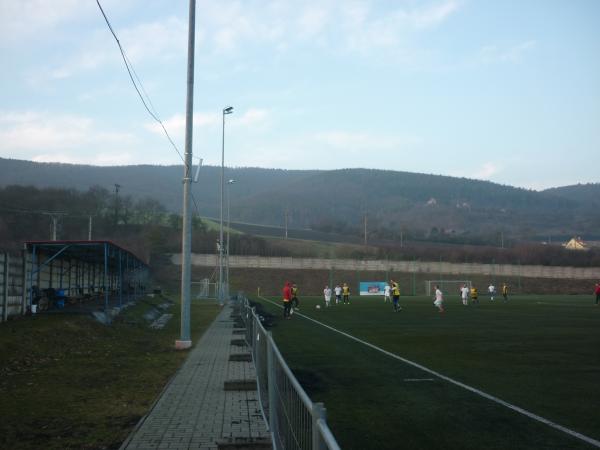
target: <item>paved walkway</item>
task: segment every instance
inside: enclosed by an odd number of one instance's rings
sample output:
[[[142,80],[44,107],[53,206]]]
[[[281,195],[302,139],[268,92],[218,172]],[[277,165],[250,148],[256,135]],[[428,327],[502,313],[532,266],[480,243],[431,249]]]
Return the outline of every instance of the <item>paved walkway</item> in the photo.
[[[253,440],[269,437],[260,409],[256,391],[224,391],[224,382],[228,380],[257,379],[252,362],[229,361],[229,355],[233,353],[249,352],[247,347],[231,346],[231,340],[243,338],[243,335],[233,334],[234,322],[231,316],[233,309],[231,305],[226,305],[216,319],[193,349],[184,364],[165,390],[150,412],[132,433],[120,449],[192,449],[215,450],[219,449],[217,442]]]

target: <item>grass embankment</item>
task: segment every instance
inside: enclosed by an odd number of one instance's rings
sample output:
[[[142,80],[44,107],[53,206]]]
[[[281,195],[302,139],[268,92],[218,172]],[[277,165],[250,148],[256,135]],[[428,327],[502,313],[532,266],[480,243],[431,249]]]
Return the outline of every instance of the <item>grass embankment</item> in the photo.
[[[590,296],[539,296],[513,297],[507,305],[497,300],[493,304],[483,296],[479,306],[462,307],[457,295],[446,300],[447,312],[442,315],[435,310],[429,297],[401,298],[403,311],[396,313],[379,298],[352,298],[352,305],[337,305],[317,310],[314,304],[323,302],[321,298],[303,298],[300,312],[394,353],[600,441],[600,416],[596,408],[600,402],[600,307],[594,306]],[[593,448],[585,443],[402,362],[394,359],[296,315],[284,323],[280,318],[281,310],[263,301],[265,308],[276,315],[273,335],[284,356],[313,400],[324,402],[328,412],[328,420],[343,449],[373,449],[566,449]]]
[[[124,310],[111,326],[104,326],[87,316],[59,314],[26,317],[0,325],[0,413],[0,448],[13,449],[107,449],[118,448],[138,421],[149,409],[168,381],[187,356],[187,351],[174,351],[174,343],[179,335],[179,304],[174,304],[166,312],[174,315],[164,329],[153,330],[142,316],[154,306],[167,300],[160,297],[146,297],[134,306]],[[218,305],[192,303],[192,337],[195,342],[213,320],[219,309]]]

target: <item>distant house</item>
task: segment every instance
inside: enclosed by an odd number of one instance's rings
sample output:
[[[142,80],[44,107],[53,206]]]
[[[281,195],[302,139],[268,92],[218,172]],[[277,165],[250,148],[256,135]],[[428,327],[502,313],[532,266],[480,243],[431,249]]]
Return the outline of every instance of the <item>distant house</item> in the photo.
[[[433,197],[429,199],[426,203],[427,206],[433,206],[437,205],[437,200]]]
[[[588,250],[588,248],[580,237],[573,237],[573,238],[563,245],[566,249],[573,250]]]

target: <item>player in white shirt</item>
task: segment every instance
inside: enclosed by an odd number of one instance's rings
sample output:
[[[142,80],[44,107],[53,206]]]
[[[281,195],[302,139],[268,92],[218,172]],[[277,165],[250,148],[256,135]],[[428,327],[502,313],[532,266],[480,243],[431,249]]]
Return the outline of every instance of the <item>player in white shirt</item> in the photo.
[[[461,291],[462,304],[465,306],[468,306],[468,300],[470,292],[470,290],[469,288],[466,284],[462,286]]]
[[[443,294],[441,290],[440,291],[439,286],[436,286],[435,295],[434,305],[438,308],[439,312],[442,313],[445,311],[443,305]]]
[[[490,301],[494,301],[495,291],[495,286],[492,284],[490,284],[488,288],[489,293],[490,297]]]
[[[338,283],[334,289],[335,294],[336,298],[336,304],[337,304],[341,302],[342,294],[342,288],[341,288]]]
[[[391,304],[391,289],[390,285],[386,283],[385,287],[384,288],[384,303],[386,303],[389,301]]]
[[[330,288],[326,285],[323,292],[324,294],[324,296],[326,307],[329,307],[330,305],[331,298],[332,292],[331,288]]]

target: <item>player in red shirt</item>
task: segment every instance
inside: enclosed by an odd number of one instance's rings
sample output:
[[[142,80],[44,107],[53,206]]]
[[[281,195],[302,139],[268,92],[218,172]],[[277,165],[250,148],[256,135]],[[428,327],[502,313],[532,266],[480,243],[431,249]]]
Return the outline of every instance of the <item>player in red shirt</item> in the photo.
[[[291,283],[287,280],[283,289],[283,302],[284,306],[283,313],[283,317],[286,319],[290,319],[291,301],[292,296],[291,287]]]
[[[600,301],[600,283],[597,283],[595,287],[595,288],[594,292],[596,297],[595,302],[596,305],[598,305]]]

